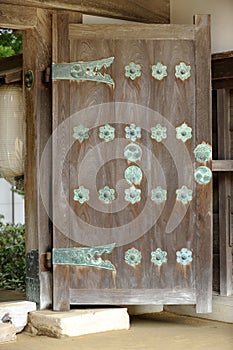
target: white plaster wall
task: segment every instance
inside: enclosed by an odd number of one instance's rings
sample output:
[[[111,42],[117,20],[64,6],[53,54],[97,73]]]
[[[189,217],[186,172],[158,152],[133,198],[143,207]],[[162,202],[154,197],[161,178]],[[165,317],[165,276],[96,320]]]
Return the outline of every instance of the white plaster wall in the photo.
[[[12,197],[11,186],[8,182],[1,178],[0,181],[0,214],[4,215],[5,219],[4,218],[3,222],[12,222]],[[23,223],[25,222],[24,215],[24,201],[23,197],[15,193],[14,194],[14,207],[15,219],[15,223]]]
[[[178,24],[193,24],[193,16],[196,14],[211,14],[211,21],[212,51],[213,53],[220,52],[229,51],[233,50],[233,0],[170,0],[170,7],[171,23]],[[84,23],[88,24],[109,23],[126,23],[127,21],[118,20],[100,17],[90,16],[84,15]]]
[[[212,31],[211,29],[212,43],[212,53],[220,52],[229,51],[233,50],[233,0],[170,0],[170,5],[171,23],[184,24],[189,24],[193,23],[193,15],[198,14],[211,14],[211,23]]]

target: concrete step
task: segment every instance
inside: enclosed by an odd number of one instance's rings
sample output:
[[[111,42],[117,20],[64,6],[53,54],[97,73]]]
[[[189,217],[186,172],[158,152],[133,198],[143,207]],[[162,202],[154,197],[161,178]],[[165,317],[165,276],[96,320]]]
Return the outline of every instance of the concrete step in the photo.
[[[27,324],[28,312],[36,310],[36,303],[27,301],[11,301],[9,302],[4,302],[0,303],[0,321],[7,318],[9,319],[15,328],[16,332],[17,333],[21,332]]]
[[[127,330],[130,326],[128,313],[126,308],[108,308],[104,309],[74,309],[67,312],[59,312],[47,310],[42,310],[29,313],[28,324],[25,330],[35,335],[44,335],[52,337],[59,338],[66,336],[79,336],[87,334],[118,330]]]
[[[7,343],[5,342],[15,341],[16,339],[16,331],[14,326],[10,323],[0,323],[0,344]]]

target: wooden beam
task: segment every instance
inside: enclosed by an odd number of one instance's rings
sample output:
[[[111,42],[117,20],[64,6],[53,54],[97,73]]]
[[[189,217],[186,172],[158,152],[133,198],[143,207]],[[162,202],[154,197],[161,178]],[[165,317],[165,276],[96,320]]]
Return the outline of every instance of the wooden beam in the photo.
[[[5,58],[1,58],[0,61],[0,80],[7,84],[15,82],[22,81],[22,55],[15,55],[17,56],[13,56]]]
[[[212,163],[212,171],[219,172],[232,172],[233,170],[233,160],[213,160]]]
[[[27,29],[35,27],[37,23],[37,18],[36,9],[31,7],[21,6],[16,6],[11,3],[13,2],[9,2],[10,5],[6,4],[1,4],[0,11],[0,27],[10,28],[15,29]],[[22,2],[21,5],[24,5],[24,2]]]
[[[12,69],[20,67],[21,69],[23,64],[23,59],[22,54],[21,54],[13,56],[0,59],[0,74],[3,71]]]
[[[231,295],[232,293],[232,249],[230,246],[230,233],[231,229],[230,224],[230,217],[231,181],[231,172],[219,173],[219,230],[220,252],[220,294],[224,296]],[[217,95],[217,110],[218,132],[218,159],[229,159],[231,156],[231,140],[229,126],[230,108],[230,98],[228,90],[218,90]]]
[[[115,40],[125,38],[129,40],[137,38],[137,40],[163,39],[172,40],[194,40],[195,34],[195,26],[191,25],[175,25],[155,24],[157,25],[149,24],[123,24],[119,26],[119,24],[103,24],[105,25],[97,24],[80,24],[69,24],[69,37],[72,39],[82,39],[84,36],[86,40],[94,40],[97,35],[103,39],[110,39]]]
[[[0,74],[0,78],[1,84],[3,79],[3,83],[8,84],[12,83],[21,82],[22,80],[22,68],[18,69],[15,69],[11,71],[3,72]]]
[[[12,4],[21,5],[52,9],[60,9],[80,12],[84,14],[114,18],[149,23],[170,23],[170,0],[126,0],[128,1],[122,0],[73,0],[3,0],[3,2],[12,5]]]

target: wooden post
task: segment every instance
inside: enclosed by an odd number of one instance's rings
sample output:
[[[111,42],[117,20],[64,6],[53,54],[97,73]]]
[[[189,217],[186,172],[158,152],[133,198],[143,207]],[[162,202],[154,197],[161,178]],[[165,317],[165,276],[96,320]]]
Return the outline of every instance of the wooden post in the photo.
[[[230,219],[231,211],[230,207],[231,201],[231,172],[219,172],[219,231],[220,253],[220,295],[227,296],[232,294],[232,249],[230,246]],[[231,157],[231,146],[230,123],[230,94],[229,90],[223,89],[217,90],[217,111],[218,133],[218,159],[223,160],[229,160]]]
[[[197,313],[207,313],[212,311],[212,247],[213,243],[212,232],[212,211],[212,182],[204,186],[197,184],[198,197],[197,204],[196,213],[198,213],[197,224],[197,243],[196,272],[197,304],[196,309]],[[197,65],[204,68],[196,70],[196,110],[197,116],[196,131],[196,138],[197,144],[201,143],[204,141],[212,145],[212,129],[211,106],[211,85],[210,66],[211,62],[210,33],[210,16],[206,15],[197,15],[195,18],[195,23],[197,27],[196,47],[195,52]],[[206,165],[211,168],[212,166],[209,160]],[[210,242],[208,248],[206,242]]]
[[[37,23],[34,28],[26,30],[23,35],[23,67],[24,75],[29,70],[33,72],[34,80],[30,89],[24,86],[26,109],[26,146],[27,152],[25,174],[25,194],[26,246],[27,258],[30,264],[38,264],[37,276],[29,276],[27,289],[30,295],[27,295],[28,299],[35,300],[38,304],[39,308],[46,308],[52,305],[52,275],[50,271],[46,270],[40,261],[45,253],[52,248],[52,235],[50,228],[50,221],[42,202],[39,189],[39,171],[40,159],[45,145],[51,134],[52,113],[51,106],[51,85],[43,83],[43,75],[46,68],[51,65],[51,54],[52,48],[51,33],[52,29],[51,20],[51,15],[48,10],[36,9]],[[47,177],[48,179],[47,188],[48,194],[50,191],[51,165],[51,159],[47,166]]]

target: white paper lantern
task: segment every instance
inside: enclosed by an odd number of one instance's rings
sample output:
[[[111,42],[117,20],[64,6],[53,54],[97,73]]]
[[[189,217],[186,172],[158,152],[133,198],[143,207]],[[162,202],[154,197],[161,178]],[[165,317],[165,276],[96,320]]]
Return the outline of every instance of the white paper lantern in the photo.
[[[11,178],[23,175],[24,173],[25,145],[25,129],[24,104],[22,86],[10,84],[0,86],[0,175],[5,178]]]

